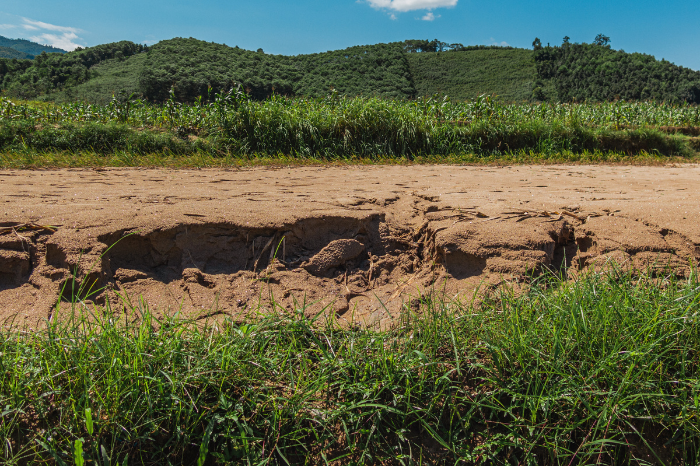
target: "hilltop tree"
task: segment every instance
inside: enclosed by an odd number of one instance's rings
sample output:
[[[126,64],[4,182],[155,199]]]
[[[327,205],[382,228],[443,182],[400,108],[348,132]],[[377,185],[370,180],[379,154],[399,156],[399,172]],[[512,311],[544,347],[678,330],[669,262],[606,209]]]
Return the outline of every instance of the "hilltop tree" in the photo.
[[[602,46],[607,46],[610,42],[610,37],[606,36],[601,33],[596,36],[596,37],[594,41],[594,44]]]
[[[539,38],[536,37],[532,44],[534,50],[538,50],[542,49],[542,44]]]

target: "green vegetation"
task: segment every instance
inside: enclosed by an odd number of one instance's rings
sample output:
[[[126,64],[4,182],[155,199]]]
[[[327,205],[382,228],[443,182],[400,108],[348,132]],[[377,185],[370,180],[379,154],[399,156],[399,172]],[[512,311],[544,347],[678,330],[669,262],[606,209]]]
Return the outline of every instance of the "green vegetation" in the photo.
[[[415,91],[408,63],[400,44],[379,44],[371,46],[352,47],[344,50],[317,54],[296,56],[292,63],[300,70],[301,76],[293,91],[293,95],[313,97],[325,97],[332,88],[341,95],[354,96],[379,96],[387,98],[408,98],[414,96]]]
[[[21,61],[15,60],[0,60],[0,87],[5,90],[8,95],[13,95],[22,98],[32,98],[45,94],[50,96],[51,93],[89,81],[92,77],[91,68],[109,59],[123,60],[143,50],[143,46],[131,42],[123,41],[99,46],[64,54],[49,54],[43,53],[32,60]]]
[[[147,49],[140,45],[125,41],[72,52],[61,57],[38,57],[34,61],[20,64],[10,61],[0,61],[0,88],[5,90],[7,95],[22,98],[40,98],[62,102],[81,100],[96,103],[107,103],[115,93],[135,93],[152,101],[163,101],[168,98],[170,89],[175,87],[179,101],[192,102],[198,98],[227,90],[239,83],[254,98],[261,100],[274,94],[318,97],[326,95],[333,87],[342,94],[355,95],[377,95],[385,97],[408,98],[415,93],[402,47],[396,44],[382,44],[364,47],[354,47],[340,51],[294,57],[271,55],[190,39],[174,39],[161,42]]]
[[[537,77],[537,72],[531,51],[522,49],[491,48],[473,50],[440,52],[407,53],[407,58],[410,64],[417,95],[448,94],[451,98],[462,100],[471,99],[483,94],[496,94],[505,101],[520,102],[530,100]]]
[[[1,36],[0,37],[0,54],[4,48],[11,49],[23,55],[21,56],[6,57],[3,55],[0,56],[4,58],[25,58],[30,59],[43,53],[58,53],[63,54],[67,51],[54,47],[40,44],[23,39],[11,39]]]
[[[209,93],[226,91],[239,82],[255,99],[263,99],[273,94],[319,97],[324,96],[333,88],[342,94],[353,95],[378,95],[386,97],[410,97],[414,93],[407,64],[401,46],[394,44],[382,44],[364,47],[354,47],[340,51],[294,57],[278,56],[189,39],[173,39],[155,45],[149,49],[139,78],[143,95],[153,101],[167,100],[170,88],[174,85],[179,101],[192,102],[198,97],[206,97]]]
[[[414,101],[392,101],[379,98],[346,98],[334,93],[323,99],[293,99],[277,96],[262,102],[253,100],[241,90],[216,95],[210,102],[199,100],[194,106],[175,102],[174,96],[162,105],[155,105],[136,100],[115,100],[104,106],[79,103],[59,105],[15,103],[0,99],[0,150],[7,152],[55,151],[112,153],[123,151],[136,155],[157,153],[181,155],[200,153],[223,156],[284,156],[303,159],[400,158],[465,155],[484,157],[502,156],[512,158],[557,154],[624,153],[629,155],[652,154],[671,156],[693,156],[698,149],[696,136],[700,135],[700,107],[644,103],[570,104],[506,104],[487,97],[465,102],[451,102],[447,99],[426,98]]]
[[[0,332],[0,404],[3,408],[0,434],[5,441],[0,454],[6,464],[26,464],[49,461],[59,464],[168,464],[523,464],[528,465],[637,464],[696,465],[700,460],[700,283],[695,274],[688,278],[634,276],[613,271],[606,275],[594,274],[570,284],[545,275],[521,296],[505,290],[476,307],[464,302],[444,300],[439,292],[423,297],[417,313],[407,310],[393,330],[343,329],[306,318],[302,309],[260,308],[261,319],[247,323],[187,321],[177,314],[156,316],[143,304],[107,303],[102,308],[64,302],[42,329],[6,329]],[[123,304],[128,312],[115,312]]]
[[[700,103],[700,73],[642,54],[629,54],[611,49],[602,36],[597,44],[574,44],[567,42],[560,47],[544,47],[536,40],[535,51],[509,47],[473,46],[421,40],[353,47],[343,50],[299,56],[272,55],[191,39],[179,38],[163,41],[148,48],[126,41],[79,50],[65,54],[42,54],[32,61],[0,58],[0,89],[9,97],[60,102],[84,101],[96,104],[107,104],[114,94],[132,94],[152,102],[164,102],[173,88],[179,102],[191,103],[239,85],[255,99],[263,100],[275,94],[293,97],[324,97],[332,90],[349,97],[370,96],[407,100],[439,94],[458,100],[473,99],[483,94],[494,95],[507,102],[542,101],[570,102],[574,101],[653,100],[674,103]]]
[[[604,45],[609,38],[601,37],[599,44],[576,44],[566,43],[559,47],[547,47],[535,46],[534,58],[536,62],[540,88],[536,93],[546,94],[542,88],[547,86],[543,82],[550,81],[549,85],[555,87],[557,100],[566,102],[574,101],[649,100],[664,101],[674,103],[686,102],[700,104],[700,72],[677,66],[665,60],[657,61],[653,56],[637,53],[629,54],[622,51],[612,50],[609,45]]]
[[[0,47],[0,58],[13,59],[30,59],[34,57],[24,53],[11,48],[5,47]]]
[[[116,94],[122,98],[127,96],[141,94],[138,76],[143,68],[143,64],[147,57],[144,52],[131,57],[127,60],[115,59],[108,59],[90,68],[90,80],[82,84],[64,89],[52,94],[50,100],[58,103],[89,102],[95,104],[108,105]]]

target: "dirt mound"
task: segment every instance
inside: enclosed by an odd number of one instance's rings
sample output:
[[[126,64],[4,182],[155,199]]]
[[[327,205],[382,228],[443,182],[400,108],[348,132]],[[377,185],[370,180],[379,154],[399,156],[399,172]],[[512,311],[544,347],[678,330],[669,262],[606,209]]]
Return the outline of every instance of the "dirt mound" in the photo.
[[[347,324],[389,325],[402,308],[436,296],[471,298],[475,290],[493,288],[506,281],[522,281],[548,267],[573,275],[584,269],[606,267],[613,259],[624,267],[651,268],[658,272],[689,273],[691,262],[700,259],[698,166],[670,167],[523,167],[491,168],[423,166],[393,167],[257,169],[235,171],[113,170],[72,170],[29,172],[0,172],[0,217],[0,317],[5,321],[34,326],[67,310],[73,301],[102,304],[127,313],[146,306],[164,313],[179,311],[198,318],[229,316],[241,320],[263,308],[302,309],[310,315],[334,315]]]

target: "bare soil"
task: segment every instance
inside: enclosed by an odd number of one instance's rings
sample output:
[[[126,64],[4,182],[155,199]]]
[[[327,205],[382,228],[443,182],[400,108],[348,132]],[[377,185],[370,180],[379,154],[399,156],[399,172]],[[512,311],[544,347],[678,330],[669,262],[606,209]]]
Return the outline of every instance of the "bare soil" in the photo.
[[[570,276],[615,261],[624,267],[651,268],[658,273],[688,274],[692,262],[700,260],[700,165],[657,167],[613,166],[524,166],[504,167],[404,166],[261,168],[237,170],[89,169],[0,172],[0,321],[35,327],[69,310],[75,297],[110,306],[120,312],[134,312],[132,306],[147,306],[159,313],[180,311],[194,318],[229,316],[240,321],[274,302],[282,310],[304,309],[308,315],[334,315],[346,325],[391,325],[403,306],[418,307],[419,300],[460,297],[465,300],[504,283],[522,283],[549,266]]]

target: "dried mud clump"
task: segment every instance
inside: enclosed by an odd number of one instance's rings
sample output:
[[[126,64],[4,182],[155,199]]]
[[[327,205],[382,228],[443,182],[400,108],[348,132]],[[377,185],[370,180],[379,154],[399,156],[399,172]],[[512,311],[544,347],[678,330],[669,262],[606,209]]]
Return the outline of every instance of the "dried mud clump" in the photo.
[[[354,239],[340,239],[333,241],[323,248],[320,252],[315,255],[303,266],[307,271],[313,275],[321,275],[331,268],[340,266],[344,264],[349,260],[353,259],[360,255],[365,249],[365,245]]]

